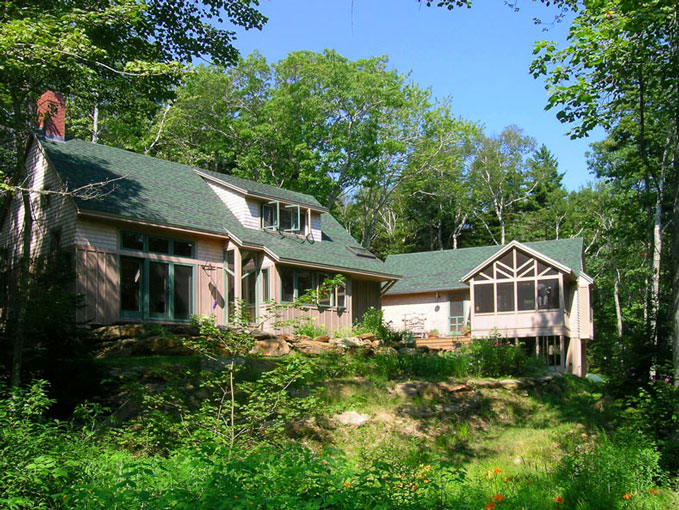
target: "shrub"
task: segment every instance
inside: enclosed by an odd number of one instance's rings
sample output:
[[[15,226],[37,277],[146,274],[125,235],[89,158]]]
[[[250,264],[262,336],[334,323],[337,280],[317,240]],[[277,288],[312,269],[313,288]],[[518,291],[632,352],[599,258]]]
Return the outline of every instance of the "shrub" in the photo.
[[[305,316],[295,323],[293,325],[293,331],[298,335],[305,335],[314,338],[328,333],[327,327],[323,325],[319,324],[311,317]]]
[[[520,376],[527,374],[536,367],[536,360],[529,357],[521,346],[517,346],[498,336],[489,338],[475,339],[462,351],[469,356],[472,374],[481,377]]]
[[[354,330],[356,334],[371,333],[387,345],[393,345],[402,342],[412,342],[412,334],[406,330],[396,331],[391,329],[388,324],[385,324],[383,320],[383,310],[370,307],[363,315],[362,321],[357,321],[354,326]]]

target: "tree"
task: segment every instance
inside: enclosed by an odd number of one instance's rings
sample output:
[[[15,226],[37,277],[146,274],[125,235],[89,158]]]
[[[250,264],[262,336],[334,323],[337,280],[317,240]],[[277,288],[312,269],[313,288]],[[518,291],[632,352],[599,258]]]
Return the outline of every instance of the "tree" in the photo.
[[[0,125],[6,138],[11,139],[13,168],[9,169],[11,189],[15,189],[25,178],[24,148],[35,118],[35,105],[38,95],[46,90],[58,90],[68,95],[84,94],[87,90],[105,90],[107,83],[114,82],[117,90],[134,90],[153,100],[166,98],[168,86],[178,82],[187,63],[194,57],[211,56],[218,62],[229,63],[235,59],[236,51],[231,44],[233,32],[214,28],[209,21],[224,16],[245,28],[261,27],[266,19],[247,2],[228,0],[189,1],[153,0],[146,2],[131,0],[92,2],[76,0],[69,2],[5,2],[0,17]],[[28,285],[33,224],[30,212],[30,189],[18,192],[25,211],[24,218],[21,257],[15,264],[19,292],[13,293],[8,323],[13,326],[14,352],[11,383],[19,384],[27,303],[24,291]],[[121,94],[108,100],[118,100],[125,95]]]
[[[535,142],[532,138],[523,136],[521,130],[515,126],[509,126],[498,136],[492,138],[484,137],[480,142],[471,170],[470,178],[474,192],[474,198],[477,209],[474,214],[482,223],[496,244],[505,244],[507,224],[513,208],[520,202],[526,199],[537,186],[537,182],[531,174],[526,156],[535,148]],[[482,213],[490,210],[499,224],[499,239]]]
[[[537,57],[531,67],[535,76],[545,76],[549,97],[548,108],[559,107],[557,117],[563,121],[576,123],[571,136],[584,136],[595,126],[600,125],[610,130],[630,118],[639,128],[629,131],[637,147],[639,162],[644,170],[648,188],[653,187],[656,197],[653,215],[652,248],[652,292],[650,312],[654,332],[659,331],[658,324],[662,281],[660,277],[663,250],[662,233],[664,195],[667,182],[675,192],[671,227],[673,245],[672,282],[673,300],[672,304],[673,332],[671,339],[675,372],[675,384],[679,385],[679,120],[679,87],[676,70],[679,66],[679,14],[675,1],[655,0],[642,3],[610,0],[598,2],[587,2],[574,21],[569,34],[570,45],[559,50],[553,42],[541,42],[536,47]]]

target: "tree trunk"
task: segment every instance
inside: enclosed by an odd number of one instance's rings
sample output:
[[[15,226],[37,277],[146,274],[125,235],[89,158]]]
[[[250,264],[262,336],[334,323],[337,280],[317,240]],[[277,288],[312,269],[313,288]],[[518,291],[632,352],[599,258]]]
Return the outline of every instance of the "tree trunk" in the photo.
[[[623,325],[621,309],[619,292],[619,288],[620,274],[616,267],[616,273],[614,281],[614,297],[616,316],[618,337],[622,337],[623,331]]]
[[[98,103],[96,102],[94,103],[93,114],[92,137],[91,138],[92,143],[97,143],[98,139],[99,125],[99,114]]]

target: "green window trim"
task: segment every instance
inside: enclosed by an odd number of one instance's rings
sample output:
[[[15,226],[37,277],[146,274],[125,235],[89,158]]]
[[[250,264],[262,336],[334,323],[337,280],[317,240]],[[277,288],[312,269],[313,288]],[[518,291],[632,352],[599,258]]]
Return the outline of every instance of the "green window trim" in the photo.
[[[195,258],[195,241],[184,239],[173,238],[160,235],[146,234],[130,231],[121,231],[119,245],[121,250],[150,253],[155,253],[163,255],[187,258]],[[167,242],[168,247],[167,252],[151,249],[151,240],[156,241]],[[136,237],[136,242],[142,246],[136,247],[126,246],[126,238],[129,239],[134,236]],[[188,254],[181,252],[188,247]]]
[[[131,256],[121,255],[120,260],[119,283],[120,287],[119,314],[121,318],[178,322],[189,322],[191,317],[195,313],[196,293],[196,271],[194,265],[174,262],[154,260]],[[167,265],[167,276],[165,292],[167,300],[165,313],[151,313],[150,296],[150,264]],[[137,293],[138,310],[124,310],[124,287],[127,283],[123,281],[124,275],[122,269],[124,261],[135,261],[140,264],[140,273]],[[190,268],[190,285],[188,311],[187,315],[177,317],[175,312],[177,304],[176,297],[176,267]]]
[[[293,301],[283,300],[283,293],[284,283],[281,269],[292,272],[293,280],[293,300],[298,299],[304,293],[300,293],[298,273],[303,272],[311,273],[313,289],[319,292],[321,283],[331,276],[326,273],[302,269],[284,267],[278,270],[280,284],[279,295],[279,299],[280,303],[289,303]],[[310,306],[316,306],[322,309],[335,309],[339,311],[347,309],[347,286],[346,283],[333,287],[329,294],[329,304],[322,303],[319,298],[316,303],[301,303]],[[341,301],[345,303],[342,305],[337,305]]]

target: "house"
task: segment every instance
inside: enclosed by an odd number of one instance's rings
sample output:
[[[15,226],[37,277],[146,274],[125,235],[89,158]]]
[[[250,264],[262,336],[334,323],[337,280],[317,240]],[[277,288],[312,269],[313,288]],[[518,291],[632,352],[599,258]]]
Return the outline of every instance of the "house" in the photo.
[[[473,337],[501,336],[522,343],[528,351],[543,357],[551,367],[579,375],[586,374],[586,341],[593,338],[593,329],[590,290],[594,281],[585,273],[582,238],[522,243],[515,241],[503,246],[490,246],[396,255],[390,255],[386,260],[387,271],[402,275],[382,296],[384,319],[398,329],[406,328],[425,333],[436,329],[441,335],[456,338],[468,333]]]
[[[171,323],[189,321],[191,314],[214,314],[218,324],[227,324],[236,304],[242,299],[254,321],[262,319],[268,299],[286,303],[315,287],[329,275],[342,274],[346,280],[307,313],[331,331],[352,325],[370,306],[379,307],[381,284],[398,278],[387,271],[384,263],[360,245],[312,196],[94,143],[65,138],[64,104],[62,96],[49,92],[41,97],[38,110],[42,131],[32,136],[26,151],[27,185],[34,190],[81,190],[75,194],[31,193],[31,207],[34,215],[31,257],[45,256],[58,250],[71,253],[76,273],[75,290],[84,297],[85,306],[77,311],[77,320],[95,325],[140,321]],[[9,203],[1,219],[0,246],[13,262],[22,254],[23,204],[17,195]],[[291,319],[304,312],[289,308],[281,319]]]

